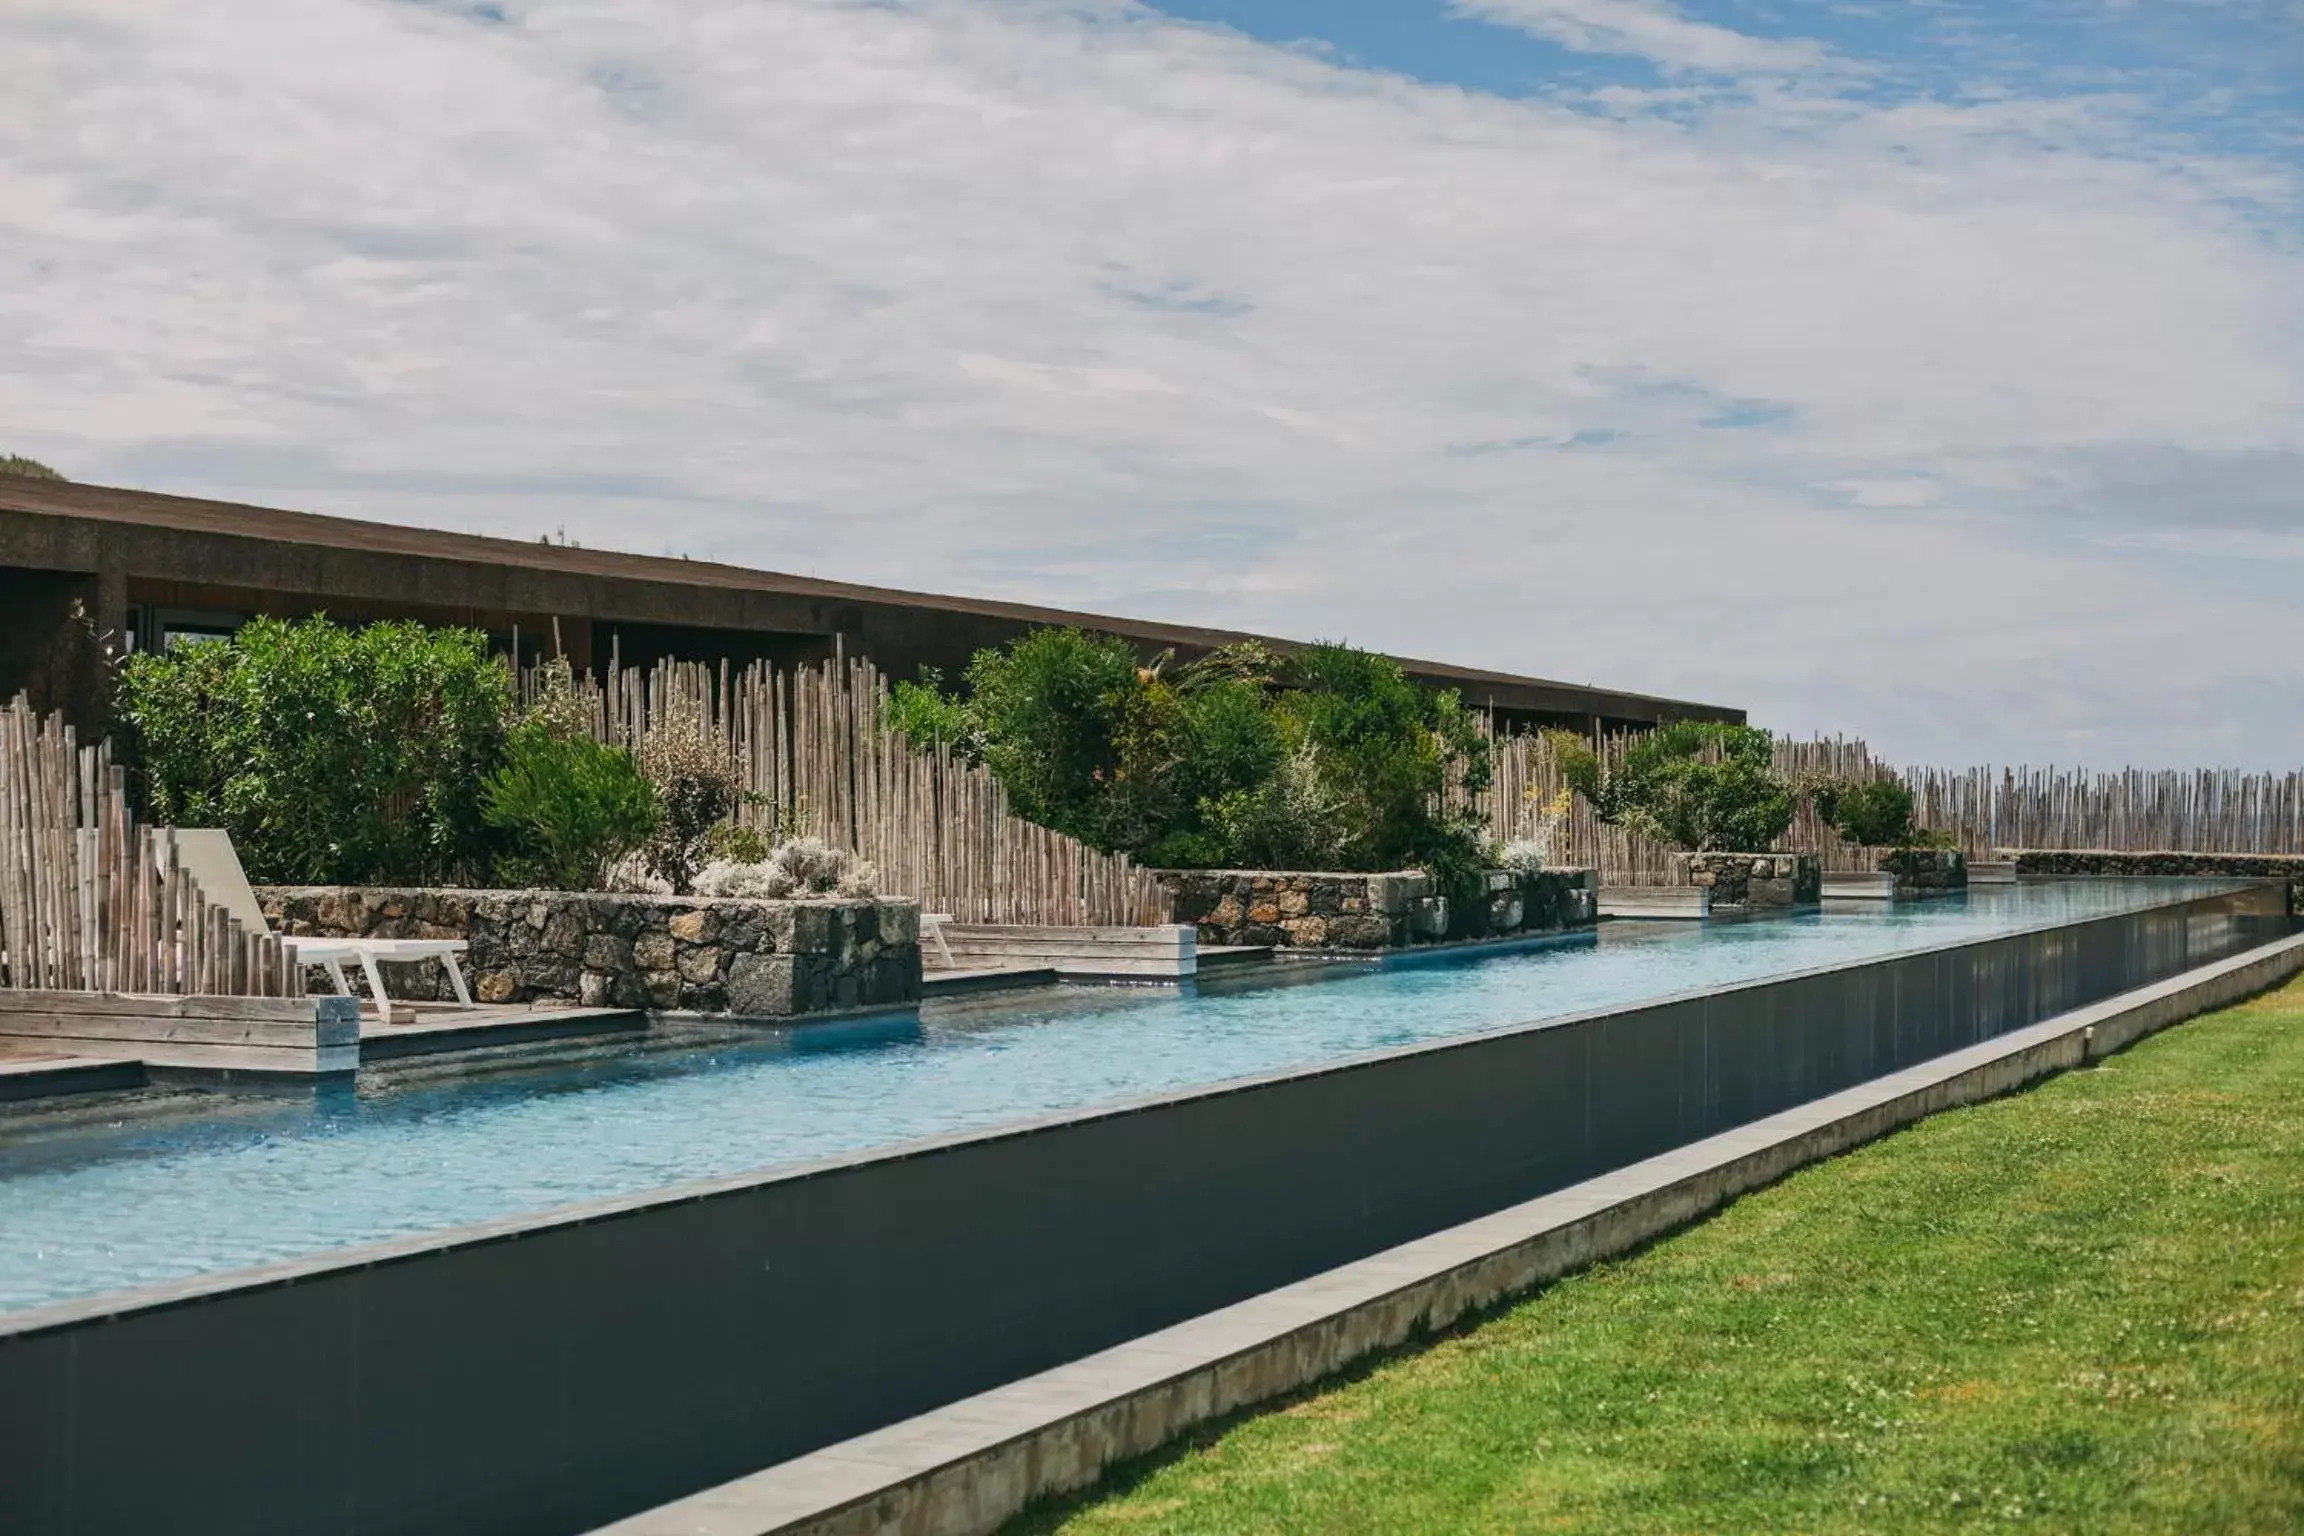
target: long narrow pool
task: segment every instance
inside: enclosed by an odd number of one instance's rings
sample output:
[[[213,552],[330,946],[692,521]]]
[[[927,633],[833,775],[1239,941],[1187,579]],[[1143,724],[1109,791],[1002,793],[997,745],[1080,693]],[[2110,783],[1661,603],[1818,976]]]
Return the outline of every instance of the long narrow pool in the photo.
[[[997,1003],[930,1003],[917,1019],[770,1030],[675,1031],[614,1044],[530,1050],[363,1071],[356,1083],[293,1094],[153,1090],[89,1111],[0,1112],[0,1311],[745,1171],[1328,1061],[1375,1050],[2162,903],[2231,887],[2218,881],[2076,881],[1995,888],[1913,905],[1720,924],[1605,925],[1601,933],[1507,951],[1376,967],[1294,965],[1185,993],[1153,988],[1056,988]]]

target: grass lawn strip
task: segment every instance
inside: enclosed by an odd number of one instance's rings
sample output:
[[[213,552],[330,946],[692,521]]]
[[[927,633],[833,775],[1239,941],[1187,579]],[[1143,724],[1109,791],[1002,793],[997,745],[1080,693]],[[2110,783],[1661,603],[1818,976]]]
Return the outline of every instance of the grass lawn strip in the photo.
[[[1741,1200],[1695,1228],[1563,1281],[1469,1329],[1381,1361],[1283,1407],[1214,1427],[1108,1479],[1104,1497],[1029,1511],[1017,1532],[1848,1532],[2017,1528],[2097,1532],[2299,1532],[2304,1515],[2304,980],[2008,1098],[1940,1115]]]

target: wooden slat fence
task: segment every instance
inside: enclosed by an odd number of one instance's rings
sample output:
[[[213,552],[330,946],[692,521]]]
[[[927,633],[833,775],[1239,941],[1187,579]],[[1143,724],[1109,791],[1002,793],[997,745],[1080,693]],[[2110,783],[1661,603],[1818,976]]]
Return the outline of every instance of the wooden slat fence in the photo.
[[[280,941],[268,933],[249,933],[224,910],[205,901],[197,884],[178,866],[171,829],[136,826],[128,808],[125,771],[111,761],[108,743],[82,747],[59,716],[36,717],[21,694],[0,718],[0,973],[0,987],[177,995],[293,996],[305,990]]]
[[[613,659],[603,676],[578,683],[599,738],[634,748],[654,729],[697,729],[723,744],[753,800],[739,814],[742,822],[768,829],[796,827],[855,852],[877,866],[881,891],[914,899],[961,922],[1076,926],[1153,924],[1167,921],[1168,900],[1150,875],[1124,856],[1104,854],[1015,814],[990,771],[956,760],[942,744],[919,747],[885,725],[889,683],[868,661],[837,654],[821,663],[786,670],[764,662],[742,667],[666,660],[642,670]],[[538,669],[528,669],[518,685],[524,699],[538,695]]]

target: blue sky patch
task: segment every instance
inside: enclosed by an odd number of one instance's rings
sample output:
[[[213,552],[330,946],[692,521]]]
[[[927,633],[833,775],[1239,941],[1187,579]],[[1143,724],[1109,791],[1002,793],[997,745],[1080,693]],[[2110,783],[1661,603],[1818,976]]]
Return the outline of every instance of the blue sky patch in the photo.
[[[2121,94],[2158,130],[2226,152],[2304,151],[2304,16],[2290,0],[1933,0],[1929,3],[1750,3],[1746,0],[1566,0],[1154,0],[1155,8],[1177,18],[1230,28],[1262,41],[1311,50],[1336,62],[1507,97],[1588,97],[1612,89],[1653,90],[1732,75],[1642,53],[1642,33],[1610,33],[1606,20],[1634,13],[1777,45],[1819,44],[1827,60],[1801,87],[1868,102]],[[1659,99],[1652,108],[1670,114],[1675,104]]]

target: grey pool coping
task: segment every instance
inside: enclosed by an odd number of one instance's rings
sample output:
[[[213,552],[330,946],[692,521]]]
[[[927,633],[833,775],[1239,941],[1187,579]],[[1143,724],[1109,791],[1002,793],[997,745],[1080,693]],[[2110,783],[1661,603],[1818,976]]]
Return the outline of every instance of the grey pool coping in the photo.
[[[227,1293],[287,1288],[325,1274],[403,1264],[443,1252],[513,1242],[545,1230],[607,1222],[655,1210],[729,1196],[773,1184],[818,1178],[865,1163],[915,1158],[967,1143],[1021,1140],[1064,1126],[1149,1113],[1173,1103],[1245,1093],[1278,1082],[1379,1068],[1389,1061],[1460,1049],[1504,1035],[1570,1027],[1620,1012],[1771,987],[1796,978],[1858,970],[1887,960],[1954,951],[1968,946],[2180,905],[2214,895],[2287,882],[2269,879],[2175,877],[2167,881],[2189,889],[2113,912],[2060,917],[1888,952],[1558,1015],[1345,1055],[1309,1064],[1010,1120],[930,1137],[880,1143],[845,1152],[497,1217],[365,1244],[338,1247],[240,1269],[205,1273],[0,1312],[0,1341],[71,1327],[93,1320],[193,1305]],[[903,1009],[789,1023],[790,1027],[814,1029],[902,1015]]]
[[[1990,1097],[2118,1050],[2146,1034],[2248,996],[2304,971],[2304,933],[2294,935],[1922,1063],[905,1420],[597,1529],[601,1536],[859,1536],[863,1532],[932,1531],[945,1536],[992,1532],[1035,1499],[1088,1486],[1111,1464],[1149,1452],[1192,1425],[1294,1390],[1360,1359],[1674,1229],[1807,1163],[1847,1150],[1942,1109]]]

